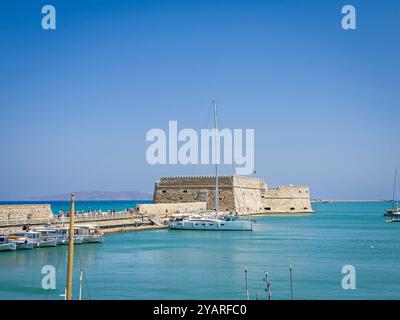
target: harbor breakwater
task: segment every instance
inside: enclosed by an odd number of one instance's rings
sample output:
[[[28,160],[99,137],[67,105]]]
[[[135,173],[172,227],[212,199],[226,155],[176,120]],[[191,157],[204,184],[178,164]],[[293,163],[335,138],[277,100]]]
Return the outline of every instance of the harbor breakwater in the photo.
[[[122,211],[110,210],[106,212],[96,210],[89,213],[77,213],[75,217],[75,222],[81,225],[95,225],[99,227],[103,233],[113,233],[133,231],[138,230],[159,229],[166,228],[166,225],[159,219],[150,215],[137,214],[135,210],[129,209]],[[24,228],[39,227],[47,224],[51,224],[57,226],[62,226],[69,223],[69,215],[54,215],[50,204],[6,204],[0,206],[0,231],[17,231]]]

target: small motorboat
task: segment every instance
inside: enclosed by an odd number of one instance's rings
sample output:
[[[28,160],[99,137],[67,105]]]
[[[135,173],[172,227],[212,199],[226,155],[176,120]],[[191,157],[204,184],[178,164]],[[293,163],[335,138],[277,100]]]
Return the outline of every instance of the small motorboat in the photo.
[[[46,226],[41,228],[35,228],[34,231],[39,232],[41,237],[41,239],[55,239],[57,245],[67,245],[68,243],[68,229],[64,227],[57,227],[49,225]]]
[[[8,237],[6,236],[0,236],[0,251],[15,251],[17,247],[16,242]]]
[[[94,225],[75,225],[75,241],[76,243],[78,239],[82,239],[82,243],[99,243],[103,242],[103,233],[101,232],[99,227]]]
[[[33,247],[33,243],[30,243],[27,237],[20,237],[13,235],[9,235],[8,237],[13,240],[16,244],[16,250],[23,250],[32,249]]]
[[[39,248],[46,247],[55,247],[57,244],[57,240],[54,238],[42,237],[40,232],[34,231],[25,231],[21,232],[17,232],[13,234],[16,236],[23,237],[28,239],[28,243],[32,244],[34,248],[35,247],[41,247]]]

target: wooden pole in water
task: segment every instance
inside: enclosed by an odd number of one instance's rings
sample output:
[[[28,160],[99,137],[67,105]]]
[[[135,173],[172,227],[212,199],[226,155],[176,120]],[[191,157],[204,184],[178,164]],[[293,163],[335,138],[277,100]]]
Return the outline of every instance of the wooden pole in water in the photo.
[[[68,257],[68,264],[67,279],[67,283],[66,300],[72,300],[72,291],[73,269],[74,247],[74,215],[75,211],[74,206],[74,200],[75,196],[73,193],[71,196],[70,224],[69,231],[69,236]]]

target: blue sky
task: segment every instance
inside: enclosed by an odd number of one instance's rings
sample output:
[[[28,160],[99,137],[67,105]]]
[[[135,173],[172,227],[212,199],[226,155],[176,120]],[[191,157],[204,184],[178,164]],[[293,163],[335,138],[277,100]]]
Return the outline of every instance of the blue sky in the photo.
[[[400,2],[387,0],[341,1],[277,1],[152,1],[39,1],[3,0],[0,5],[0,199],[10,199],[15,197],[49,195],[80,190],[139,190],[151,193],[154,181],[163,175],[212,174],[211,167],[151,166],[146,163],[146,132],[152,128],[167,128],[169,120],[177,120],[179,126],[199,129],[206,125],[211,99],[217,99],[225,128],[255,128],[255,165],[257,174],[273,186],[288,183],[310,185],[313,197],[331,199],[370,199],[391,197],[394,165],[400,166],[399,133],[400,89]],[[46,31],[41,28],[41,7],[47,4],[55,5],[57,12],[57,30]],[[357,11],[357,30],[342,30],[341,25],[341,6],[353,4]]]

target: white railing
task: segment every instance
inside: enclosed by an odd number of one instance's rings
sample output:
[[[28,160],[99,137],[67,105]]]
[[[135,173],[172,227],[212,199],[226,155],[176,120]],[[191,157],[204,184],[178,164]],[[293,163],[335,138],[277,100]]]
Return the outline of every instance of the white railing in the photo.
[[[133,212],[127,211],[123,211],[119,212],[112,212],[110,213],[106,212],[102,213],[88,214],[75,214],[75,221],[78,222],[103,221],[110,220],[127,219],[131,219],[135,217]],[[69,216],[65,216],[59,217],[54,216],[54,218],[44,219],[37,219],[15,220],[0,220],[0,227],[18,226],[27,225],[37,225],[51,223],[69,223]]]
[[[123,219],[130,219],[134,217],[134,215],[130,212],[115,212],[111,213],[107,213],[85,214],[79,214],[75,215],[75,222],[81,222],[100,221],[112,220]],[[69,217],[67,216],[61,216],[63,217],[58,217],[57,216],[56,221],[60,223],[65,223],[69,222]]]

